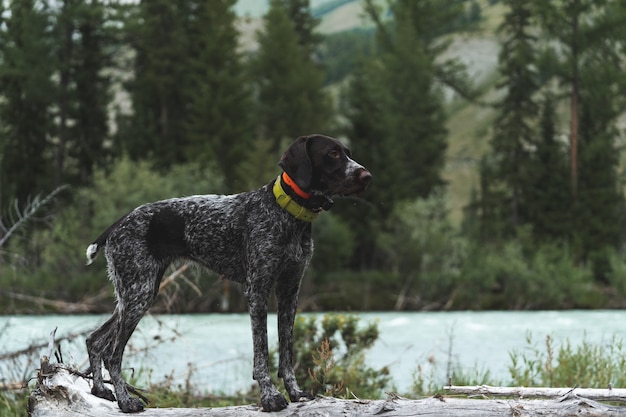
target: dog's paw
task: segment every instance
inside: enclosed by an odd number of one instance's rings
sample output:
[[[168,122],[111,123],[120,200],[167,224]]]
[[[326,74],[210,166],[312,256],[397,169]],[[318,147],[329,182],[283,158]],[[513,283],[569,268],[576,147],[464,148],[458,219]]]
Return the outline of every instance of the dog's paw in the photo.
[[[262,395],[261,400],[263,411],[269,412],[278,411],[282,410],[288,406],[288,403],[284,396],[277,391],[275,391],[265,396]]]
[[[91,393],[96,396],[110,401],[116,401],[116,399],[112,391],[109,389],[102,387],[101,389],[95,386],[91,388]]]
[[[310,393],[306,391],[300,390],[298,390],[294,393],[289,393],[291,402],[303,402],[313,400],[315,397]]]
[[[131,397],[127,400],[117,402],[121,411],[125,413],[131,413],[140,412],[144,410],[144,406],[142,401],[135,397]]]

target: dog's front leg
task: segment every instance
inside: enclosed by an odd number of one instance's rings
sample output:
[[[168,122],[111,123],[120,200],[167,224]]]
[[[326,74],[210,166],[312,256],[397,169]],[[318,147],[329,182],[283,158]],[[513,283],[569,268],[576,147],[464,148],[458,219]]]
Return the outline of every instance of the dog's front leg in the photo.
[[[245,292],[247,296],[252,329],[254,357],[253,377],[258,383],[260,387],[262,407],[264,411],[279,411],[287,407],[288,403],[284,396],[278,391],[271,381],[269,367],[269,359],[267,333],[267,306],[271,285],[264,283],[266,285],[255,285],[254,280],[246,284]]]
[[[300,283],[307,264],[288,269],[283,273],[276,286],[275,292],[277,301],[278,313],[279,353],[279,371],[278,376],[282,378],[286,389],[292,402],[313,400],[313,396],[308,392],[301,390],[298,385],[293,368],[293,330],[297,306]]]

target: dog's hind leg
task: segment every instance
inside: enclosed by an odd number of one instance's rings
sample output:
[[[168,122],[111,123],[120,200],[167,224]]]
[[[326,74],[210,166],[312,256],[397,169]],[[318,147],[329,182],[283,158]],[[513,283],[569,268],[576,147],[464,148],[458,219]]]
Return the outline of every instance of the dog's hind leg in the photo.
[[[93,386],[91,390],[92,394],[111,401],[115,401],[116,399],[112,391],[104,386],[102,371],[102,363],[104,355],[109,357],[115,337],[118,315],[116,309],[112,316],[99,328],[93,332],[87,337],[86,342],[90,365],[90,369],[93,377]]]
[[[164,270],[153,266],[144,270],[125,274],[125,291],[118,291],[119,301],[118,300],[119,319],[117,323],[117,336],[112,347],[110,356],[104,358],[104,362],[110,374],[117,398],[118,405],[123,412],[127,413],[143,411],[144,407],[140,399],[130,396],[122,375],[122,362],[124,350],[127,343],[144,314],[152,305],[158,293],[158,283]]]
[[[143,315],[145,311],[140,311],[133,309],[131,313],[122,313],[119,322],[118,332],[117,334],[118,338],[116,341],[110,357],[105,357],[104,362],[110,374],[112,383],[115,389],[118,404],[121,410],[126,413],[143,411],[144,407],[140,399],[130,396],[122,374],[122,361],[124,349],[129,339]]]

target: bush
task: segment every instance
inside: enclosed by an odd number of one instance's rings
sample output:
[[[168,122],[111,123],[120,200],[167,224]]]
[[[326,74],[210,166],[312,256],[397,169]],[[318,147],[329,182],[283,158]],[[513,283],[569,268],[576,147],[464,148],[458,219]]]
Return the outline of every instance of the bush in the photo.
[[[123,157],[109,171],[95,170],[92,187],[75,190],[72,203],[58,211],[49,226],[34,231],[12,246],[12,250],[18,251],[26,262],[14,266],[9,274],[9,266],[0,264],[0,286],[16,291],[59,300],[76,301],[95,294],[104,287],[112,289],[107,281],[103,267],[85,268],[85,248],[112,223],[139,205],[148,202],[172,197],[221,191],[222,187],[221,177],[213,174],[211,170],[191,164],[172,167],[167,173],[160,174],[145,162],[135,162]],[[13,303],[2,306],[10,311],[23,311],[23,307]],[[102,257],[96,261],[103,264]]]
[[[365,353],[379,337],[377,323],[370,323],[363,327],[359,326],[358,316],[329,313],[323,316],[319,325],[315,316],[297,316],[294,328],[294,369],[297,381],[301,384],[301,388],[315,394],[319,394],[350,398],[354,395],[360,398],[379,398],[391,379],[387,368],[376,370],[365,364]],[[272,351],[272,374],[276,375],[277,351]]]
[[[529,354],[523,354],[514,351],[510,355],[512,364],[509,368],[513,386],[581,387],[592,388],[605,388],[609,386],[626,386],[626,358],[622,340],[614,337],[606,345],[595,345],[584,339],[581,345],[573,348],[567,339],[556,351],[551,336],[546,336],[544,348],[540,348],[532,341],[532,337],[528,334],[527,339]]]
[[[505,242],[497,246],[473,244],[470,249],[462,270],[460,282],[455,301],[455,308],[488,309],[545,309],[590,308],[602,306],[605,301],[598,289],[594,286],[592,273],[585,267],[576,265],[575,260],[565,245],[553,244],[545,244],[531,250],[527,249],[530,242],[522,238]]]
[[[19,393],[15,392],[0,392],[0,417],[21,417],[26,415],[27,406],[28,402],[28,392],[22,392]]]
[[[430,198],[398,203],[394,209],[387,226],[388,232],[380,235],[379,244],[386,253],[391,269],[398,278],[399,284],[392,307],[397,310],[412,309],[432,309],[449,308],[450,297],[461,277],[461,271],[467,255],[467,240],[460,236],[450,223],[447,214],[447,201],[443,192],[436,192]]]

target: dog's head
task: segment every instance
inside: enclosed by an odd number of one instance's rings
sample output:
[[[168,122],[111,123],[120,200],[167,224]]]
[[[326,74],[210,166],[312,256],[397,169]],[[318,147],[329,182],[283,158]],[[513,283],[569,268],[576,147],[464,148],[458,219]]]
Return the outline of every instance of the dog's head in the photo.
[[[324,135],[315,134],[300,137],[286,150],[281,159],[279,164],[282,168],[296,183],[303,190],[311,192],[318,192],[326,196],[339,195],[343,196],[357,194],[364,192],[372,178],[371,173],[364,167],[352,159],[350,150],[338,140]]]

